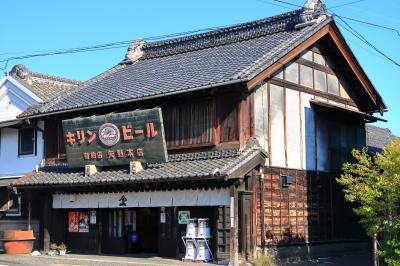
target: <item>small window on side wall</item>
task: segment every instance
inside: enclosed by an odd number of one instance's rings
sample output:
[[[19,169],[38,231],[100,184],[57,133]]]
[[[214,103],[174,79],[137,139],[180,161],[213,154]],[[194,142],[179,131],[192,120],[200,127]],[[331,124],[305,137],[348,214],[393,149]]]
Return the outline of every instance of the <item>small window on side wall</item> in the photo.
[[[10,193],[9,191],[9,195],[8,199],[6,216],[21,216],[21,194],[11,191]]]
[[[19,156],[30,155],[35,155],[36,153],[36,130],[33,128],[23,128],[19,129],[19,143],[18,154]]]

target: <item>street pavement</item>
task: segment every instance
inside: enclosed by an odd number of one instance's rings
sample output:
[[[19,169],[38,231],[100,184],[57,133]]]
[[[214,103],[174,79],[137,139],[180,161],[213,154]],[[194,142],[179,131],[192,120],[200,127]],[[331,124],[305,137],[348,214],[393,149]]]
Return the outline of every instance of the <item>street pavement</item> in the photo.
[[[307,261],[306,262],[294,263],[286,264],[289,266],[313,266],[317,265],[342,266],[373,266],[373,256],[370,254],[364,254],[362,255],[352,255],[340,257],[323,257]]]
[[[107,266],[111,265],[113,266],[132,265],[155,266],[169,266],[198,265],[194,263],[184,263],[178,260],[174,259],[161,258],[159,257],[150,255],[141,257],[121,256],[110,256],[88,255],[82,255],[68,254],[64,256],[56,256],[52,257],[47,255],[36,256],[26,255],[16,255],[0,254],[0,266],[19,266],[23,265],[36,266],[68,266],[72,265],[77,266]],[[200,265],[216,265],[212,264],[204,263]]]
[[[0,254],[0,266],[19,266],[23,265],[34,266],[104,266],[140,265],[145,266],[175,266],[190,265],[194,266],[198,263],[185,263],[175,259],[162,258],[150,255],[142,255],[141,257],[123,256],[85,255],[68,254],[64,256],[58,256],[52,257],[45,255],[38,256],[24,255],[14,255]],[[373,256],[368,254],[366,255],[358,255],[339,257],[322,257],[304,262],[281,264],[283,266],[314,266],[318,265],[327,266],[373,266]],[[202,266],[216,265],[217,264],[201,263]]]

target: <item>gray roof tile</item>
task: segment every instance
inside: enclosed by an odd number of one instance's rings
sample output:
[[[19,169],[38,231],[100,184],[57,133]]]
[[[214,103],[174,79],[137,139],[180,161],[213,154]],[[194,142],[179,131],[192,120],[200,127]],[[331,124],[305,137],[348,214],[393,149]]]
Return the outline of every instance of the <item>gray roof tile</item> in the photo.
[[[131,64],[124,63],[91,80],[67,95],[51,103],[34,108],[24,115],[31,115],[65,111],[80,108],[85,108],[108,104],[145,99],[149,97],[160,97],[168,94],[183,93],[189,90],[198,90],[230,83],[246,82],[282,57],[289,51],[301,43],[330,22],[332,18],[328,17],[320,22],[295,30],[295,25],[301,21],[301,9],[276,16],[192,36],[145,44],[142,49],[144,53],[139,60]]]
[[[37,96],[42,99],[45,103],[50,101],[64,94],[74,88],[82,84],[82,82],[74,80],[64,78],[60,77],[52,76],[45,74],[31,71],[25,65],[18,64],[13,67],[9,74],[13,78],[24,86]]]
[[[370,152],[379,152],[385,147],[392,141],[396,139],[399,139],[399,137],[391,133],[392,132],[388,129],[370,125],[366,125],[366,144]]]
[[[265,152],[257,148],[249,148],[243,151],[237,149],[206,152],[192,153],[169,155],[169,159],[167,163],[148,164],[146,168],[137,174],[130,174],[127,167],[111,167],[103,170],[91,176],[84,176],[84,172],[82,168],[76,169],[65,166],[50,166],[41,168],[39,172],[33,172],[17,180],[13,185],[18,187],[27,186],[51,186],[74,185],[90,185],[94,184],[101,185],[113,184],[157,181],[170,180],[201,179],[205,179],[209,178],[214,179],[229,177],[234,170],[240,168],[250,161],[258,156],[266,157]]]

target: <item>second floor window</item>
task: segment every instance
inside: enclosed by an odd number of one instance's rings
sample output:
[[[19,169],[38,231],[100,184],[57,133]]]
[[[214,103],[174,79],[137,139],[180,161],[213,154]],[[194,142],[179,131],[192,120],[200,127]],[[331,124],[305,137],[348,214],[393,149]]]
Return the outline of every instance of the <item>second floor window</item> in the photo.
[[[19,147],[18,154],[19,156],[24,155],[34,155],[36,152],[36,130],[33,128],[21,128],[19,131]]]

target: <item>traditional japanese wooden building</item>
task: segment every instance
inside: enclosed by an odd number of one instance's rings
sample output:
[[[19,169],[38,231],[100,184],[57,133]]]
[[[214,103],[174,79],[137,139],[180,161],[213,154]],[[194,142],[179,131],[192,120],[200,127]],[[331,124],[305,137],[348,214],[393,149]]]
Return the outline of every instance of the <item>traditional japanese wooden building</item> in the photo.
[[[43,120],[45,124],[45,166],[17,181],[14,186],[32,199],[32,216],[41,220],[41,245],[47,250],[50,242],[65,242],[72,252],[105,253],[124,253],[152,251],[164,256],[181,257],[184,252],[181,236],[186,226],[179,224],[180,212],[199,218],[209,218],[212,237],[210,244],[215,257],[221,259],[252,256],[256,248],[268,246],[296,247],[365,241],[365,237],[335,181],[340,172],[341,164],[350,159],[350,149],[365,147],[365,123],[381,120],[371,115],[386,111],[385,104],[351,51],[332,18],[326,14],[324,5],[319,1],[307,1],[305,8],[251,22],[194,35],[150,43],[139,41],[130,46],[125,59],[121,63],[53,102],[37,106],[24,113],[23,117],[30,120]],[[95,167],[91,153],[81,155],[87,167],[70,168],[66,159],[66,133],[61,121],[86,119],[160,107],[167,155],[164,162]],[[77,225],[70,226],[71,218],[82,213],[90,214],[93,221]],[[141,160],[141,154],[162,152],[162,149],[144,149],[139,152],[135,147],[132,161]],[[138,242],[134,246],[130,237],[134,215]],[[104,150],[100,160],[119,160]],[[156,124],[154,131],[162,132],[162,127]],[[78,133],[70,131],[78,141]]]

